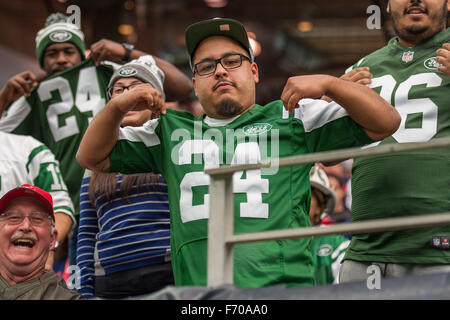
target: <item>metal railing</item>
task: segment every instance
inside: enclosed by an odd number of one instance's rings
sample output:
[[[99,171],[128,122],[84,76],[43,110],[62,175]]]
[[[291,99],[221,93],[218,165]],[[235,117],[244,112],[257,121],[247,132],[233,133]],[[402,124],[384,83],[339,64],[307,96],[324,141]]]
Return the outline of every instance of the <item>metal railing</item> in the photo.
[[[264,162],[256,164],[235,165],[205,170],[205,173],[209,174],[211,179],[209,188],[210,198],[210,209],[208,225],[208,267],[207,286],[214,286],[233,283],[233,244],[282,239],[289,239],[336,234],[352,234],[399,230],[404,229],[427,227],[445,224],[450,224],[450,212],[410,217],[392,218],[332,225],[325,228],[319,227],[305,227],[301,228],[267,231],[234,235],[234,215],[233,174],[238,171],[276,167],[282,167],[312,163],[336,161],[351,158],[388,154],[396,152],[403,152],[444,147],[450,146],[450,138],[446,137],[431,140],[427,142],[382,145],[364,149],[358,148],[343,149],[282,158],[269,162]]]

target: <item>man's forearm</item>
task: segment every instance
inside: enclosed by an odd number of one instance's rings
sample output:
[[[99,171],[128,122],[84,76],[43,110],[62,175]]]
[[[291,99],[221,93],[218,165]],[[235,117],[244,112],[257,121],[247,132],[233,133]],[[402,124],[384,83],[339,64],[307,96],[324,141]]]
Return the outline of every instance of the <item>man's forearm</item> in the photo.
[[[0,118],[2,117],[3,113],[7,106],[8,106],[9,102],[6,97],[3,90],[1,90],[0,93]]]
[[[400,124],[401,118],[397,111],[374,91],[366,86],[336,78],[334,78],[329,85],[326,95],[345,108],[352,119],[362,126],[370,137],[375,140],[380,140],[394,133]]]

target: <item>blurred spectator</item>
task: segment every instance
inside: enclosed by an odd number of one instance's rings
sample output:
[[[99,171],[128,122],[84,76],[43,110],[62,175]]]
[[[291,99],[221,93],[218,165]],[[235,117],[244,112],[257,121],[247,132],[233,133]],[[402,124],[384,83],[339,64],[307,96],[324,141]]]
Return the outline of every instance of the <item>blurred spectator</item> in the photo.
[[[334,283],[338,283],[340,266],[341,261],[350,242],[345,236],[339,235],[327,235],[329,236],[312,237],[311,247],[315,270],[315,277],[316,285],[320,285]],[[322,220],[326,219],[329,213],[334,211],[336,203],[336,196],[329,183],[327,175],[317,164],[311,170],[310,176],[311,190],[312,194],[311,198],[310,215],[311,224],[316,225],[321,225],[325,226],[327,224],[322,224]]]
[[[55,228],[55,218],[52,197],[49,193],[35,186],[24,184],[7,192],[0,200],[0,299],[13,300],[34,300],[79,299],[83,297],[75,291],[68,289],[64,281],[57,276],[54,272],[45,268],[49,253],[55,246],[58,232]]]
[[[55,227],[57,231],[57,239],[55,247],[57,247],[57,252],[56,256],[66,256],[60,249],[66,244],[72,225],[76,223],[73,214],[74,208],[59,168],[59,163],[55,158],[52,152],[44,145],[32,137],[12,134],[0,131],[0,143],[3,151],[0,155],[0,196],[2,196],[9,190],[23,184],[27,184],[34,185],[50,193],[53,199],[55,215]],[[51,250],[47,261],[46,268],[51,270],[55,261],[55,251]]]
[[[325,166],[321,165],[321,167],[327,174],[330,186],[333,189],[336,196],[336,205],[334,210],[328,216],[323,223],[346,223],[351,222],[351,213],[350,209],[346,206],[346,202],[347,190],[349,179],[348,171],[347,171],[342,163],[331,166]]]
[[[346,192],[345,193],[346,186],[343,182],[343,178],[339,176],[332,174],[328,174],[329,182],[330,180],[330,185],[336,194],[337,198],[336,206],[334,211],[329,215],[335,223],[342,223],[351,222],[351,212],[346,208],[345,204],[345,200]]]
[[[326,173],[319,165],[315,165],[315,166],[311,168],[310,177],[311,191],[312,195],[310,208],[309,215],[312,225],[316,225],[321,224],[322,220],[328,216],[329,214],[333,213],[336,206],[337,199],[336,194],[330,185],[328,177]]]
[[[114,299],[150,293],[173,283],[173,275],[170,256],[170,228],[167,186],[162,177],[155,174],[146,174],[130,176],[111,173],[92,173],[87,170],[82,186],[80,204],[81,209],[77,256],[77,263],[81,272],[81,293],[88,298],[97,297]],[[149,84],[149,89],[162,91],[163,73],[149,60],[149,56],[144,56],[136,60],[132,61],[117,70],[112,77],[109,87],[111,99],[116,99],[121,95],[145,83]],[[140,126],[152,117],[149,110],[142,111],[130,111],[122,121],[122,126]],[[122,70],[133,71],[126,73]]]

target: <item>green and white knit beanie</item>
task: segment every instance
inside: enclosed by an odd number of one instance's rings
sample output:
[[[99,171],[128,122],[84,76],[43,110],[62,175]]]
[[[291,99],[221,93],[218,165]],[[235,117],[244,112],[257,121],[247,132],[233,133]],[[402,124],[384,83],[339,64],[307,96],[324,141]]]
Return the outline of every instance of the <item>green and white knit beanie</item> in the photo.
[[[164,73],[156,64],[154,58],[150,55],[144,55],[123,65],[114,72],[110,80],[108,87],[108,98],[111,98],[111,90],[114,84],[118,79],[126,77],[133,77],[137,78],[146,83],[150,84],[157,90],[161,93],[165,100],[165,97],[163,85],[165,77]]]
[[[41,67],[43,67],[43,58],[45,50],[48,46],[54,43],[66,43],[66,42],[74,44],[80,52],[83,61],[85,58],[85,53],[84,34],[75,24],[68,22],[68,17],[60,13],[53,13],[46,20],[45,27],[38,32],[35,40],[36,42],[36,56]]]

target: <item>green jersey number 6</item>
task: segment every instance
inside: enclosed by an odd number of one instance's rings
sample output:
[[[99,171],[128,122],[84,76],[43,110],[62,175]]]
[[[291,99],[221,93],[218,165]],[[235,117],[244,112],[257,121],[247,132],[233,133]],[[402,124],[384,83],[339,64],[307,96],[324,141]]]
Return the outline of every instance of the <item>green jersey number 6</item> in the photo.
[[[401,123],[398,130],[392,135],[398,143],[419,142],[425,142],[431,139],[437,133],[438,113],[438,107],[430,98],[412,99],[407,98],[413,86],[426,85],[427,88],[440,86],[442,81],[440,77],[434,73],[420,73],[409,77],[406,81],[400,83],[395,93],[394,102],[395,107],[401,116]],[[384,75],[384,76],[372,79],[372,83],[369,87],[374,88],[381,87],[380,96],[390,103],[393,92],[396,85],[396,82],[392,75]],[[422,124],[421,128],[406,128],[406,124],[407,116],[414,113],[422,113]],[[381,141],[369,145],[374,146],[378,145]]]

